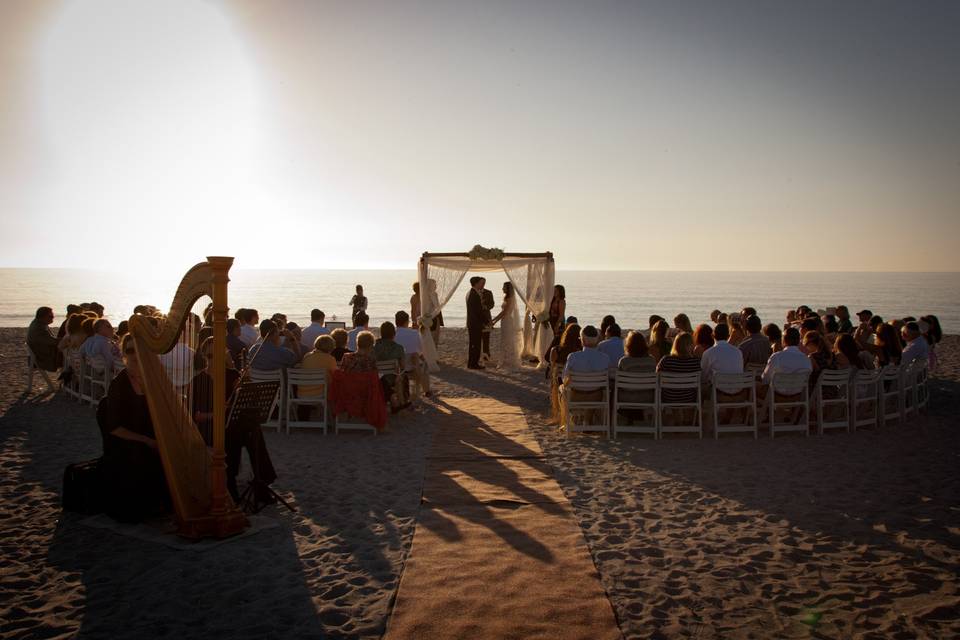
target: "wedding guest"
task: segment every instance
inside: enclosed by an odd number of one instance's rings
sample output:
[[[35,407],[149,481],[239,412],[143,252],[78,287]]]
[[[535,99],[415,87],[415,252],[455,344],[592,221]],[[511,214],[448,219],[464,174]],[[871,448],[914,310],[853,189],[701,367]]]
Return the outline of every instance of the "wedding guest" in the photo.
[[[410,299],[410,312],[409,316],[412,320],[413,328],[417,328],[419,325],[419,319],[421,315],[420,290],[420,286],[418,281],[414,281],[412,285],[413,292],[414,292]]]
[[[240,338],[248,348],[254,345],[260,337],[258,327],[260,323],[258,313],[256,309],[242,309],[243,313],[240,318],[241,323],[241,331]]]
[[[350,351],[357,351],[356,340],[360,332],[368,331],[369,318],[365,311],[359,311],[354,317],[354,327],[348,332],[348,341],[347,345]]]
[[[621,337],[621,329],[619,325],[614,322],[607,327],[604,334],[606,338],[598,344],[597,349],[601,352],[606,354],[610,362],[610,369],[617,369],[617,364],[624,354],[624,342]]]
[[[611,325],[616,323],[615,316],[607,314],[603,317],[600,324],[599,333],[602,339],[605,337],[607,328]]]
[[[329,334],[330,330],[324,326],[325,315],[322,310],[315,308],[311,310],[311,324],[303,329],[301,333],[301,345],[308,349],[315,349],[316,339],[321,335],[325,335]]]
[[[336,346],[331,353],[339,364],[342,361],[343,356],[348,353],[352,353],[352,350],[348,348],[349,333],[344,329],[338,328],[332,331],[330,335],[335,341]]]
[[[388,321],[380,324],[380,337],[376,342],[373,348],[373,353],[377,362],[392,361],[396,362],[398,374],[390,373],[380,377],[385,399],[388,398],[391,405],[391,409],[395,412],[410,405],[407,401],[406,385],[403,373],[406,368],[406,354],[402,346],[395,341],[396,329],[393,323]]]
[[[372,332],[366,331],[361,331],[357,336],[356,341],[357,351],[345,353],[340,363],[341,370],[349,372],[377,372],[376,359],[373,352],[373,348],[376,340]]]
[[[867,309],[865,309],[860,311],[856,313],[859,323],[868,323],[874,315],[873,312]]]
[[[555,285],[552,299],[549,307],[548,320],[555,335],[562,334],[566,310],[565,289],[564,285]]]
[[[671,346],[667,336],[669,328],[667,324],[663,319],[659,319],[652,325],[649,344],[650,355],[658,362],[670,353]]]
[[[565,366],[567,359],[570,354],[582,350],[582,345],[580,336],[581,332],[581,327],[575,323],[569,323],[565,325],[558,349],[554,351],[554,356],[551,362],[559,367]]]
[[[839,323],[835,317],[831,315],[828,315],[823,317],[823,331],[827,344],[832,344],[834,343],[839,332]]]
[[[838,333],[844,334],[848,334],[852,333],[854,328],[850,318],[850,314],[847,306],[841,305],[836,307],[836,312],[838,323]]]
[[[746,318],[744,325],[749,335],[740,343],[739,348],[743,356],[745,366],[749,364],[765,365],[772,353],[771,342],[767,337],[761,334],[762,327],[762,323],[759,317],[755,315],[751,315]]]
[[[229,318],[226,323],[226,329],[227,333],[226,340],[226,345],[234,365],[236,369],[242,370],[245,365],[247,350],[247,346],[241,338],[241,324],[236,318]]]
[[[795,327],[789,327],[783,334],[782,339],[783,349],[772,354],[763,372],[761,379],[764,384],[769,384],[773,376],[778,373],[789,373],[810,372],[813,368],[811,361],[799,347],[800,343],[800,333]]]
[[[281,338],[292,336],[286,329],[282,334],[276,323],[271,320],[263,320],[259,327],[262,341],[249,350],[249,362],[251,368],[263,371],[272,371],[284,369],[295,365],[300,360],[300,348],[298,340],[292,343],[294,351],[281,345]]]
[[[728,317],[729,336],[728,341],[732,346],[738,346],[746,337],[746,336],[741,323],[741,317],[739,313],[733,312]]]
[[[297,322],[285,322],[285,327],[287,333],[282,342],[283,347],[294,350],[294,342],[301,353],[305,353],[310,347],[304,347],[302,340],[302,331]],[[281,333],[284,325],[278,325],[281,329]]]
[[[769,342],[771,349],[773,353],[779,352],[783,349],[782,338],[782,333],[779,327],[776,324],[770,323],[764,327],[762,332],[764,336]]]
[[[919,324],[929,346],[928,361],[929,359],[929,367],[931,371],[936,369],[938,362],[936,350],[936,346],[942,339],[942,330],[937,316],[933,315],[927,315],[921,317]]]
[[[305,355],[301,363],[301,368],[306,370],[315,369],[322,369],[326,371],[329,380],[334,372],[338,367],[338,362],[332,353],[336,347],[336,342],[332,336],[324,334],[317,337],[314,344],[314,349]],[[300,389],[301,395],[318,395],[323,388],[304,385]]]
[[[49,326],[54,321],[54,313],[51,307],[41,307],[36,310],[35,318],[29,325],[27,335],[27,344],[35,356],[37,366],[46,371],[56,371],[62,363],[62,355],[58,349],[58,340],[52,333]]]
[[[705,323],[699,325],[693,333],[694,347],[694,354],[698,357],[702,357],[704,352],[715,344],[713,327]]]
[[[100,318],[93,323],[94,334],[91,338],[84,342],[82,349],[87,358],[97,357],[101,357],[105,365],[109,368],[113,366],[113,361],[121,356],[120,351],[115,341],[114,329],[108,319]]]
[[[86,335],[83,330],[82,324],[85,318],[82,314],[74,312],[68,319],[66,331],[58,346],[61,351],[72,349],[78,349],[86,339]]]
[[[357,321],[359,314],[366,311],[368,305],[368,301],[364,294],[363,285],[357,284],[355,288],[355,294],[350,300],[349,304],[352,308],[352,312],[351,316],[354,326],[358,326]],[[364,327],[367,323],[363,323]]]
[[[836,359],[837,368],[870,369],[874,369],[874,358],[868,351],[862,350],[853,337],[849,334],[842,333],[837,336],[833,349]]]
[[[405,368],[408,377],[418,384],[426,397],[431,397],[429,374],[426,361],[423,355],[422,339],[419,331],[410,327],[410,317],[402,310],[395,313],[396,333],[395,341],[402,346],[407,357]]]
[[[67,325],[71,315],[79,313],[83,309],[78,305],[72,304],[68,304],[66,308],[66,314],[58,330],[57,339],[61,341],[67,332]]]
[[[728,324],[729,320],[728,315],[727,313],[721,312],[718,317],[716,325],[723,324]]]
[[[693,334],[694,332],[689,318],[685,313],[681,313],[674,317],[674,326],[678,332],[687,332]]]
[[[621,371],[643,373],[656,371],[656,363],[653,358],[649,355],[649,351],[646,341],[643,336],[639,331],[630,331],[624,343],[625,355],[620,358],[617,364],[617,369]]]
[[[803,346],[812,365],[812,373],[810,379],[810,385],[813,386],[821,373],[824,370],[837,368],[836,357],[830,346],[819,332],[811,331],[803,336],[802,341]]]
[[[571,372],[584,373],[608,372],[609,368],[609,357],[597,349],[599,338],[599,331],[593,325],[588,325],[580,331],[580,338],[583,348],[568,355],[562,374],[563,382],[568,383]]]
[[[743,373],[743,355],[739,348],[729,343],[730,329],[728,325],[718,325],[714,331],[715,345],[705,350],[700,360],[701,377],[702,383],[710,384],[714,373]]]
[[[871,349],[877,358],[878,366],[883,367],[890,365],[900,365],[902,350],[901,348],[900,339],[892,325],[885,323],[881,323],[876,330],[875,335],[875,341]]]
[[[722,312],[718,309],[715,309],[710,312],[710,320],[715,326],[719,322],[719,318]]]
[[[694,347],[692,335],[688,333],[681,333],[675,337],[670,353],[663,356],[659,361],[657,367],[657,372],[680,373],[700,373],[700,359],[695,356],[693,352]],[[661,400],[665,403],[678,403],[695,402],[697,395],[695,389],[661,389]]]
[[[916,360],[928,360],[929,345],[926,339],[922,334],[918,323],[910,321],[904,324],[901,330],[903,341],[906,345],[903,350],[901,356],[901,363],[905,365]]]

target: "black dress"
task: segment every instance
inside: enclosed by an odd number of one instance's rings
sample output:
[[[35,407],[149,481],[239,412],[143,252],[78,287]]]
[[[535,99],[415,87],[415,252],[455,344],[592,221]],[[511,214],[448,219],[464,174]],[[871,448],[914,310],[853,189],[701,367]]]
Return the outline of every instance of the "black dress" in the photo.
[[[146,398],[135,392],[125,369],[117,375],[111,383],[106,400],[106,410],[101,426],[103,438],[102,479],[106,513],[121,522],[136,522],[169,509],[170,501],[164,473],[158,452],[144,443],[128,440],[113,434],[115,430],[122,427],[132,432],[151,438],[155,436]]]

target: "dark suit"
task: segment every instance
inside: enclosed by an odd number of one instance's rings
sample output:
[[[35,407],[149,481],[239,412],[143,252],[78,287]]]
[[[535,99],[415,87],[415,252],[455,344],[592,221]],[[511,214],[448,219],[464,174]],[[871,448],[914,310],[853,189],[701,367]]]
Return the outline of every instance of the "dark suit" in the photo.
[[[467,324],[469,340],[468,357],[468,367],[475,367],[479,366],[479,362],[483,328],[489,321],[489,311],[484,309],[480,295],[475,289],[471,288],[467,298]]]
[[[485,314],[485,325],[488,327],[492,319],[491,311],[495,305],[494,297],[491,291],[484,289],[481,292],[481,299]],[[489,357],[490,355],[490,331],[487,327],[487,329],[482,332],[481,351]]]

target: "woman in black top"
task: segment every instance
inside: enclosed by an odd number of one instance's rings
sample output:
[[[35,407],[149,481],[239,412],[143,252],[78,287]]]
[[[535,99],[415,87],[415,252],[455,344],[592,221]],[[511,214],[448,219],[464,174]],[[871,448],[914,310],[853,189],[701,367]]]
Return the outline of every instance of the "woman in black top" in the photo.
[[[104,451],[101,466],[106,514],[124,522],[135,522],[167,510],[170,502],[164,474],[157,448],[153,426],[140,376],[139,363],[131,336],[126,335],[122,343],[123,358],[126,368],[117,375],[111,383],[106,399],[105,415],[101,423]]]

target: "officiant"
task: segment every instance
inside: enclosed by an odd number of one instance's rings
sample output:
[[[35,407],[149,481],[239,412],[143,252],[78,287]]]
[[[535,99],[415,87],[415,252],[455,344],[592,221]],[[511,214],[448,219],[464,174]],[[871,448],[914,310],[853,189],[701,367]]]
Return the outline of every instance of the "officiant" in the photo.
[[[492,329],[492,311],[495,306],[495,301],[492,292],[485,287],[486,283],[486,279],[481,276],[481,290],[480,292],[482,305],[486,316],[486,323],[482,332],[481,341],[481,351],[486,360],[490,360],[490,337]]]

